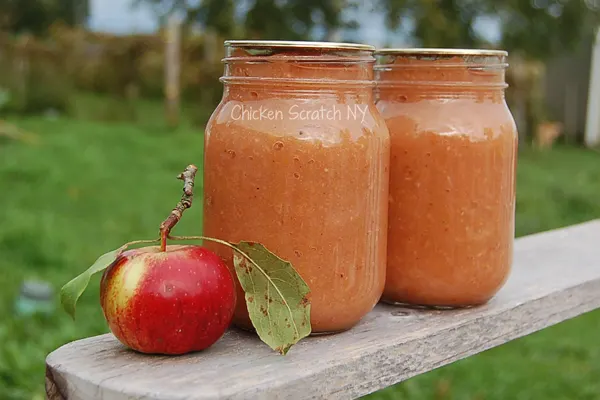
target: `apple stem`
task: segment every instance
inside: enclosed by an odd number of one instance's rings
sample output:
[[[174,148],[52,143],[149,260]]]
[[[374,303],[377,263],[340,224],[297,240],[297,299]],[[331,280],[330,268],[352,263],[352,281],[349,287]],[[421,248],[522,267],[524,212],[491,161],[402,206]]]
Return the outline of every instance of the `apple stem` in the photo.
[[[179,221],[182,217],[184,211],[192,206],[194,181],[198,169],[194,164],[189,164],[182,173],[177,176],[177,179],[184,180],[183,194],[180,201],[165,220],[160,224],[160,251],[166,251],[166,244],[167,240],[170,236],[170,231]]]

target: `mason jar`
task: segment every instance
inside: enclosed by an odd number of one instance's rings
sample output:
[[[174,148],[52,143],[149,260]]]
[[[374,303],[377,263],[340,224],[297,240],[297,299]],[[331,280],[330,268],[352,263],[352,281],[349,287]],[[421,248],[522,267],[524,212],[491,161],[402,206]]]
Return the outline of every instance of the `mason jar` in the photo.
[[[320,42],[244,41],[227,41],[222,100],[210,118],[205,134],[204,175],[204,234],[233,242],[245,240],[259,242],[280,257],[290,262],[310,288],[312,334],[343,331],[358,323],[378,302],[384,288],[387,227],[389,137],[387,128],[374,103],[374,47],[360,44]],[[243,293],[238,282],[238,302],[233,324],[243,328],[251,328]],[[231,250],[217,246],[213,249],[225,260],[233,271]]]
[[[487,303],[504,284],[511,270],[515,221],[515,182],[517,139],[516,125],[504,98],[507,52],[490,50],[428,49],[383,49],[377,52],[377,106],[389,127],[391,146],[388,235],[387,276],[383,298],[384,302],[436,307],[463,307]]]

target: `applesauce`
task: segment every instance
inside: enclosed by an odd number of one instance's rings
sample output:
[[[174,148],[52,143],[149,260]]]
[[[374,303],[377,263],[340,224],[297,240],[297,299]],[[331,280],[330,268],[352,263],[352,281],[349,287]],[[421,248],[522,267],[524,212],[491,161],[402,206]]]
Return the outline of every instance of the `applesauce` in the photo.
[[[389,127],[391,144],[387,270],[386,284],[382,300],[386,302],[436,307],[460,307],[477,305],[488,302],[504,284],[511,270],[514,233],[517,130],[504,98],[506,59],[507,53],[502,51],[431,49],[384,49],[377,52],[382,61],[376,66],[377,86],[377,106]]]
[[[204,234],[233,242],[244,240],[260,242],[280,257],[291,262],[310,288],[312,333],[328,333],[350,329],[379,302],[385,284],[389,161],[389,132],[374,103],[374,48],[367,45],[305,42],[227,41],[226,50],[223,99],[209,120],[205,135],[204,176]],[[251,328],[243,293],[237,280],[238,298],[234,324],[243,328]],[[218,246],[212,247],[233,270],[231,250]]]

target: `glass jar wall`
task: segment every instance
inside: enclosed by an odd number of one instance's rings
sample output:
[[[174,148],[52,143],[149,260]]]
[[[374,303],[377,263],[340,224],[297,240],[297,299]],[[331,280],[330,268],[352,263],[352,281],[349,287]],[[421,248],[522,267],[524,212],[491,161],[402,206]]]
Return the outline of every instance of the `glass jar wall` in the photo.
[[[311,326],[314,333],[338,332],[352,327],[378,303],[384,287],[387,229],[389,138],[388,130],[374,103],[374,47],[354,44],[302,42],[228,41],[226,50],[223,99],[209,120],[205,136],[204,183],[204,231],[206,235],[234,242],[243,240],[260,242],[280,257],[290,261],[311,289]],[[251,328],[243,294],[238,282],[238,303],[233,323],[244,328]],[[233,268],[231,250],[216,245],[213,249]]]
[[[501,51],[437,49],[385,49],[377,52],[381,59],[377,68],[377,105],[389,128],[391,145],[387,274],[383,300],[387,302],[439,307],[461,307],[486,303],[503,286],[511,270],[514,230],[517,130],[504,98],[506,53]]]

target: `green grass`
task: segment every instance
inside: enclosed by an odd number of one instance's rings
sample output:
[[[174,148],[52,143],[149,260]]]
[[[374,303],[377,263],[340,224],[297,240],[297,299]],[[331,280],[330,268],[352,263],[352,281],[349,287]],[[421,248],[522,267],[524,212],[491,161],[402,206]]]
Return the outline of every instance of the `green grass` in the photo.
[[[181,192],[181,182],[174,177],[189,163],[202,164],[202,133],[189,130],[173,131],[146,131],[129,125],[115,124],[96,124],[66,120],[48,121],[39,118],[18,121],[22,127],[39,134],[40,142],[35,145],[0,140],[0,289],[0,399],[30,399],[36,394],[41,400],[45,355],[54,348],[74,339],[107,332],[98,303],[98,279],[94,280],[78,304],[77,321],[73,322],[61,311],[50,318],[24,319],[13,317],[13,302],[22,279],[40,279],[52,282],[56,289],[90,265],[98,255],[131,240],[157,237],[159,225],[179,199]],[[190,235],[200,233],[202,209],[200,200],[196,202],[173,232]],[[196,181],[201,188],[201,174]]]
[[[73,119],[95,122],[112,122],[131,123],[148,131],[166,131],[166,123],[163,103],[154,99],[146,99],[142,98],[130,101],[113,97],[83,92],[76,92],[71,102],[70,115]],[[180,118],[183,126],[187,129],[204,126],[216,104],[210,107],[190,102],[181,103]]]
[[[43,399],[44,359],[49,352],[72,340],[108,332],[98,304],[98,279],[94,279],[78,305],[77,321],[73,322],[60,310],[50,317],[21,318],[14,315],[13,304],[23,279],[42,279],[51,282],[56,289],[92,263],[98,255],[127,241],[156,237],[158,226],[180,197],[181,182],[174,178],[188,163],[202,164],[202,133],[189,127],[170,131],[147,122],[141,127],[123,123],[97,123],[72,120],[16,119],[20,126],[39,134],[40,143],[30,144],[0,139],[0,400]],[[600,312],[594,312],[419,377],[367,397],[373,399],[518,399],[600,399],[600,347],[596,344],[600,325]],[[600,217],[600,155],[592,151],[563,147],[550,152],[538,153],[526,148],[520,156],[518,177],[517,234],[521,235],[568,225]],[[202,204],[199,195],[195,204],[175,230],[175,234],[200,234]],[[200,173],[196,193],[201,194]]]

